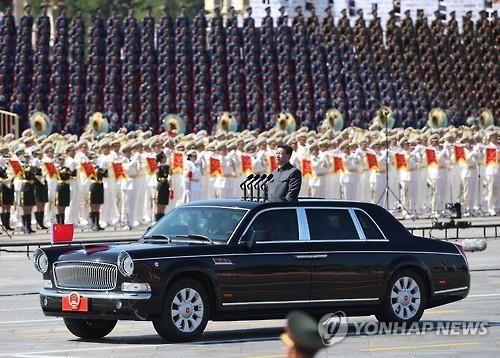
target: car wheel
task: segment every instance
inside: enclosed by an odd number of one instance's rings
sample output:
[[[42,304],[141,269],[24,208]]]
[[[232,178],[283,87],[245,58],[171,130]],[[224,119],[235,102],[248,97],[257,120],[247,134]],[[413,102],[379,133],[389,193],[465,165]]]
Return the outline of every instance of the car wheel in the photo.
[[[375,315],[378,320],[382,322],[416,322],[420,319],[426,306],[426,298],[427,296],[426,287],[419,275],[412,271],[408,270],[398,272],[391,278],[386,292],[382,300],[381,310]]]
[[[92,339],[101,338],[109,334],[114,328],[118,320],[91,319],[86,319],[64,318],[64,322],[69,331],[76,336],[81,338],[88,339]]]
[[[199,282],[189,279],[182,279],[171,286],[168,290],[165,299],[163,312],[160,319],[153,321],[153,325],[158,334],[167,341],[176,342],[184,342],[193,340],[197,338],[203,333],[208,321],[210,307],[207,293],[203,286]]]

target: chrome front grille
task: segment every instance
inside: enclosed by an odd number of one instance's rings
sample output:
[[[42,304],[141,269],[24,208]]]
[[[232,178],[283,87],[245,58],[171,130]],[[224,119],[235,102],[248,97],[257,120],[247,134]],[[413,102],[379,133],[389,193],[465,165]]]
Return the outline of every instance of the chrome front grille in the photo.
[[[117,275],[117,266],[112,264],[105,263],[78,261],[67,261],[63,262],[58,262],[54,263],[54,268],[53,272],[55,285],[59,288],[68,289],[95,290],[111,290],[116,287]]]

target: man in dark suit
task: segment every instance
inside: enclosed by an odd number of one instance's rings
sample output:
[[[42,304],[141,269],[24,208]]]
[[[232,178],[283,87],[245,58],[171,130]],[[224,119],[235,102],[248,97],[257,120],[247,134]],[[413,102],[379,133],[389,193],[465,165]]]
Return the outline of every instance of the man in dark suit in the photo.
[[[289,161],[293,151],[289,145],[283,144],[278,144],[276,151],[276,160],[278,168],[272,172],[273,178],[270,182],[268,187],[269,197],[269,202],[293,202],[298,200],[298,195],[300,191],[301,187],[302,176],[301,171],[289,163]]]

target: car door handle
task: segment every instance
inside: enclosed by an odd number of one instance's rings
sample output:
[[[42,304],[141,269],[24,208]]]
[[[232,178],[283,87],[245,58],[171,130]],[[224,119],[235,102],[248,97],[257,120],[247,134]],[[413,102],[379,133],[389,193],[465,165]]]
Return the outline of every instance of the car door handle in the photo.
[[[325,258],[329,255],[325,254],[313,254],[309,255],[295,255],[295,258],[300,259],[318,259]]]

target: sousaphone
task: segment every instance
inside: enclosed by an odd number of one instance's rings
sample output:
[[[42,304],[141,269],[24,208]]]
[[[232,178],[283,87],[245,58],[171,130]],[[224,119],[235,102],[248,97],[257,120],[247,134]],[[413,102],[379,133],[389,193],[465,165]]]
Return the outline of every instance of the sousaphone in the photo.
[[[275,127],[276,128],[280,131],[285,131],[290,134],[294,132],[296,129],[296,122],[294,117],[291,113],[287,112],[281,112],[277,115],[277,119]]]
[[[448,125],[447,118],[445,111],[440,108],[435,107],[431,110],[428,115],[428,121],[427,126],[432,129],[440,128],[444,128]]]
[[[216,126],[217,131],[231,132],[235,132],[237,129],[237,122],[234,116],[229,112],[223,112],[218,116],[218,120]]]
[[[163,119],[162,123],[165,130],[165,131],[170,132],[170,133],[175,132],[175,134],[185,134],[186,130],[186,126],[179,115],[175,114],[167,114]]]
[[[484,109],[480,114],[478,118],[478,122],[479,128],[484,129],[488,128],[494,125],[494,120],[493,113],[488,109]]]
[[[96,135],[107,133],[109,129],[109,125],[108,121],[103,115],[101,112],[95,112],[90,116],[89,121],[89,127],[92,132]]]
[[[321,126],[321,130],[328,130],[332,129],[336,131],[341,131],[344,127],[344,118],[342,114],[338,109],[332,108],[333,109],[329,109],[326,113],[325,118]]]
[[[49,135],[52,130],[52,123],[47,114],[38,111],[34,112],[30,118],[30,127],[33,133],[38,137],[44,135]]]
[[[388,107],[383,107],[378,110],[376,115],[374,119],[373,120],[373,124],[377,126],[381,129],[391,129],[394,127],[395,123],[395,118],[394,118],[392,110]]]

